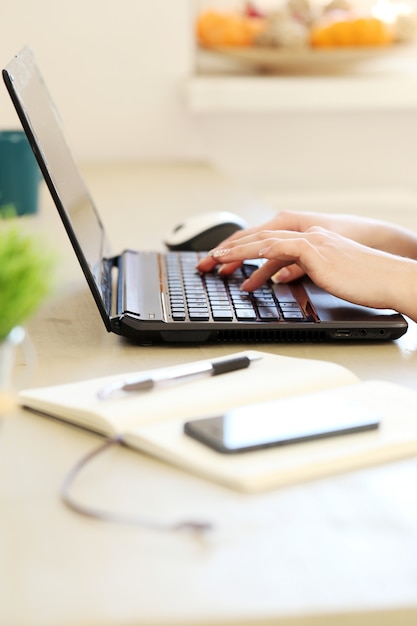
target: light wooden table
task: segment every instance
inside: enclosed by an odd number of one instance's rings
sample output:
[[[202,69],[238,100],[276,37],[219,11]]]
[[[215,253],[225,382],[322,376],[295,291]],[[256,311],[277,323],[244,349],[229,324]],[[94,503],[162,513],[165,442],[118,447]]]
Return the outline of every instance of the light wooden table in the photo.
[[[399,626],[417,624],[417,458],[258,495],[241,495],[124,448],[113,449],[89,467],[74,487],[78,498],[96,505],[167,522],[189,517],[213,520],[216,529],[203,541],[186,534],[166,533],[100,522],[78,516],[61,503],[58,492],[65,474],[83,454],[96,446],[100,439],[91,433],[20,410],[0,428],[0,626],[160,626],[243,625],[317,626],[358,625]],[[27,326],[38,358],[29,385],[44,385],[228,354],[238,349],[236,345],[137,347],[105,331],[49,197],[44,193],[41,212],[28,226],[44,233],[60,253],[60,283],[50,301]],[[238,212],[254,223],[269,217],[271,209],[236,189],[222,176],[204,165],[150,166],[108,166],[85,168],[86,175],[116,249],[123,247],[161,248],[162,234],[184,216],[197,211],[226,209]],[[399,341],[382,345],[262,345],[254,347],[286,355],[331,360],[347,366],[364,379],[374,378],[397,381],[417,388],[417,330],[413,323],[408,333]],[[29,374],[27,362],[20,356],[18,374]]]

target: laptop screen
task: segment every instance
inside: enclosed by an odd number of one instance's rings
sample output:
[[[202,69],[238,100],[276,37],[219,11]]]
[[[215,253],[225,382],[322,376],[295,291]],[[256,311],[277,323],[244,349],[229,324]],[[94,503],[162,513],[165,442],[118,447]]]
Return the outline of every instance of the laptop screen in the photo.
[[[103,226],[66,140],[59,116],[29,48],[24,48],[8,65],[3,72],[5,82],[43,174],[59,211],[81,265],[104,317],[108,316],[105,305],[105,296],[102,286],[103,258],[109,257],[110,251]]]

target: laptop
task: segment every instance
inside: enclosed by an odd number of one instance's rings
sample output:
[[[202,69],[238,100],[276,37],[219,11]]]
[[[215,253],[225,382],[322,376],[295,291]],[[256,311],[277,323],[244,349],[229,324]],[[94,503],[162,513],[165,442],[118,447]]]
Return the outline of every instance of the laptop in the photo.
[[[114,255],[99,214],[67,143],[59,117],[31,50],[26,47],[21,50],[3,70],[4,81],[84,274],[106,329],[139,344],[196,342],[212,342],[258,343],[271,342],[376,341],[397,339],[407,331],[407,321],[399,314],[390,310],[378,310],[354,305],[322,291],[306,277],[289,285],[266,284],[252,294],[241,292],[239,286],[261,260],[248,261],[228,280],[214,273],[202,276],[195,269],[199,252],[164,252],[125,250]],[[146,214],[144,210],[144,224],[146,228]]]

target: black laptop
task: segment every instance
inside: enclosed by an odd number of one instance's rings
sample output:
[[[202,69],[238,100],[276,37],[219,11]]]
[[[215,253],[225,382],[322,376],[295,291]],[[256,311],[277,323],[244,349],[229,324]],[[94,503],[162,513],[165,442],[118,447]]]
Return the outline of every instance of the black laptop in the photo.
[[[306,277],[290,285],[276,285],[269,283],[252,293],[240,292],[240,284],[254,269],[259,260],[246,262],[233,276],[226,279],[214,274],[200,276],[195,267],[199,252],[157,252],[126,250],[118,254],[112,253],[101,219],[68,146],[55,108],[30,49],[25,48],[2,70],[5,83],[71,242],[107,330],[142,344],[158,342],[260,342],[296,342],[394,340],[407,331],[407,321],[396,312],[356,306],[330,295],[317,287]]]

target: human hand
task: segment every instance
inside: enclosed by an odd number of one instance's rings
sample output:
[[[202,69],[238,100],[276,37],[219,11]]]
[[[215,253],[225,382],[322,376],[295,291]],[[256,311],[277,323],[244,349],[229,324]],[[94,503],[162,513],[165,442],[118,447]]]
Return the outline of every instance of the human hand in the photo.
[[[393,308],[407,313],[411,285],[417,284],[417,262],[375,249],[319,227],[313,227],[304,232],[281,230],[264,230],[236,238],[229,238],[227,247],[215,248],[211,254],[214,263],[219,262],[230,267],[238,265],[247,259],[263,257],[267,261],[242,284],[242,290],[253,291],[278,272],[281,282],[287,282],[298,275],[307,274],[315,284],[332,294],[354,303],[377,308]]]
[[[415,234],[387,222],[363,217],[341,214],[325,214],[310,212],[281,211],[272,219],[260,226],[256,226],[236,233],[219,244],[218,248],[228,248],[230,243],[235,243],[245,237],[266,231],[292,231],[302,233],[316,227],[320,227],[367,246],[396,254],[417,258],[417,238]],[[207,256],[198,263],[197,268],[203,272],[212,271],[219,262],[219,257]],[[242,262],[222,263],[218,271],[225,275],[231,274]],[[295,279],[303,274],[299,266],[288,267],[286,281]]]

